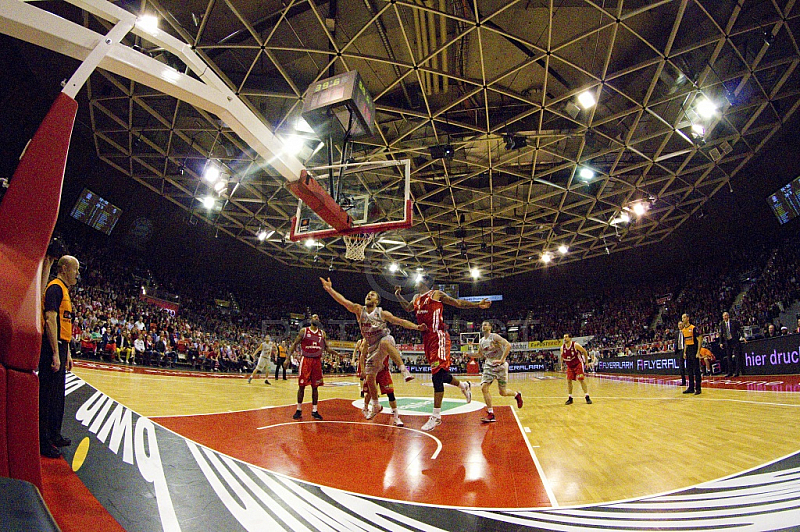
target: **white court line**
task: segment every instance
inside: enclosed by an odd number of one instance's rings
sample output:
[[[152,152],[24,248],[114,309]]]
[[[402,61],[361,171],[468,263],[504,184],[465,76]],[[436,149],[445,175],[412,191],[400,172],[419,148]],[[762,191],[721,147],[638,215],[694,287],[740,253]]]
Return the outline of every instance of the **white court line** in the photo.
[[[408,430],[431,438],[437,443],[437,448],[431,457],[431,460],[435,460],[440,453],[443,447],[442,442],[434,436],[426,432],[420,430],[407,427],[397,427],[393,425],[372,424],[368,423],[347,421],[323,421],[298,421],[282,423],[267,426],[259,427],[255,430],[261,430],[288,425],[309,424],[331,423],[354,424],[362,426],[385,427],[389,427],[401,430]]]
[[[526,444],[547,494],[552,507],[556,509],[559,505],[554,494],[547,478],[529,441],[522,426],[516,411],[511,406],[512,413],[521,432],[521,435]]]

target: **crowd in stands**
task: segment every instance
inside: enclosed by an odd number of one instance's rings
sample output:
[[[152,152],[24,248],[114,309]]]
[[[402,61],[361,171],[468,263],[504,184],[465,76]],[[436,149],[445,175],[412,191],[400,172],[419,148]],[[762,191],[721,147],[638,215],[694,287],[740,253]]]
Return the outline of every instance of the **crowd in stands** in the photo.
[[[70,252],[82,262],[83,279],[72,296],[75,313],[74,352],[123,363],[174,366],[178,364],[211,371],[252,371],[255,352],[266,334],[289,344],[313,310],[300,302],[265,298],[255,290],[245,291],[191,276],[182,270],[143,263],[134,251],[119,249],[113,252],[86,242],[70,242]],[[679,277],[656,286],[622,285],[579,297],[548,300],[539,297],[532,303],[496,305],[488,311],[448,309],[454,345],[458,346],[458,332],[477,330],[482,319],[491,319],[509,340],[519,342],[553,340],[570,331],[573,337],[593,336],[590,346],[603,356],[672,350],[676,325],[682,313],[688,313],[699,330],[713,338],[723,310],[730,310],[744,325],[756,325],[765,331],[772,322],[779,334],[781,324],[774,323],[779,313],[800,297],[800,241],[792,237],[776,247],[755,247],[732,254],[728,263],[701,263],[685,269]],[[312,312],[321,313],[329,339],[352,341],[359,336],[358,326],[350,313],[326,297],[321,297]],[[180,301],[180,311],[176,314],[140,299],[143,289],[174,293]],[[514,351],[508,361],[515,363],[545,363],[549,366],[555,361],[552,352]],[[348,373],[354,371],[351,353],[342,350],[343,357],[326,357],[323,363],[326,371]],[[392,329],[398,344],[420,344],[420,333],[396,327]],[[454,366],[465,365],[469,357],[454,355]]]

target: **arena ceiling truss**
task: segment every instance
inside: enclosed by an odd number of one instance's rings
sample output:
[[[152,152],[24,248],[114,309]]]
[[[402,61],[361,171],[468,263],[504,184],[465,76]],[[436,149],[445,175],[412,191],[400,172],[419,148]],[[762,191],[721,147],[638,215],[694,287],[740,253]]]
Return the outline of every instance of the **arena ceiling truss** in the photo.
[[[114,3],[134,14],[156,14],[160,29],[187,45],[279,139],[294,134],[306,88],[317,80],[358,69],[376,103],[377,136],[357,139],[353,152],[355,160],[412,159],[413,228],[381,236],[368,253],[375,265],[394,261],[408,268],[421,267],[443,279],[463,282],[471,268],[496,278],[659,242],[698,213],[712,196],[746,184],[735,177],[800,106],[800,8],[795,0],[754,1],[720,0],[635,1],[627,0],[330,0],[146,0]],[[286,264],[361,271],[362,264],[345,261],[343,241],[331,238],[312,250],[285,239],[297,202],[285,187],[287,178],[217,115],[106,69],[93,74],[87,92],[96,151],[102,160],[186,211],[187,219],[201,220]],[[124,44],[183,73],[193,75],[178,55],[137,35],[129,35]],[[42,6],[103,35],[111,29],[111,22],[79,7]],[[201,178],[209,159],[222,165],[225,183],[216,209],[204,209],[201,199],[214,192]],[[309,166],[324,164],[325,154],[314,134],[300,133],[306,139],[297,159]],[[452,146],[451,157],[432,158],[430,147]],[[541,259],[547,252],[553,257],[548,266]]]

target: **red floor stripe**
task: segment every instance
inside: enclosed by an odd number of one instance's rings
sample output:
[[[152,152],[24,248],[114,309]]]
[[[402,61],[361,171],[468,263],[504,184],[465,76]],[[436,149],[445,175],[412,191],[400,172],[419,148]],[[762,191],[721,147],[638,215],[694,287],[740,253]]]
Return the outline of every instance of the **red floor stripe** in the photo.
[[[63,532],[83,532],[87,531],[124,532],[123,528],[88,490],[64,459],[52,459],[42,458],[43,497],[50,511]]]

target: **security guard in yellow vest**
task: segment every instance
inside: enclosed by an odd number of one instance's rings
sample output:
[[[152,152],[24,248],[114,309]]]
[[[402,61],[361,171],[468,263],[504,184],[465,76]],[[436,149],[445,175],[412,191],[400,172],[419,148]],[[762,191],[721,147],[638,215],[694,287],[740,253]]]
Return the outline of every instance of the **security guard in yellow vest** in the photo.
[[[77,284],[80,264],[75,257],[66,255],[59,258],[57,278],[48,283],[44,296],[44,331],[38,371],[39,375],[39,426],[40,452],[44,457],[57,458],[61,454],[58,448],[70,445],[71,441],[60,434],[64,412],[66,371],[72,370],[72,359],[69,349],[72,332],[73,311],[68,289]]]
[[[688,394],[693,393],[698,396],[701,392],[701,376],[699,359],[697,357],[699,349],[702,344],[702,336],[694,325],[690,324],[688,314],[682,314],[681,332],[684,342],[684,351],[683,356],[687,363],[687,370],[689,383],[687,389],[683,393]]]

